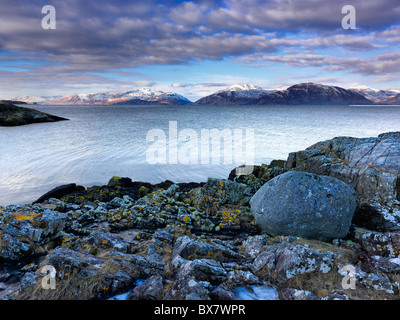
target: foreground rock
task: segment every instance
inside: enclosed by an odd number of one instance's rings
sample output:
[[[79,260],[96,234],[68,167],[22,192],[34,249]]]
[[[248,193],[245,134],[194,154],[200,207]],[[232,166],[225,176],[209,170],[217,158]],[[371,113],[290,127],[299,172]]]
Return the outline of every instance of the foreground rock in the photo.
[[[366,299],[377,298],[396,299],[398,291],[399,254],[399,233],[385,234],[359,229],[352,230],[346,240],[336,240],[331,243],[291,236],[269,236],[256,229],[242,229],[235,226],[243,224],[243,218],[249,225],[251,216],[245,213],[247,204],[240,206],[247,189],[242,186],[231,185],[225,180],[217,181],[210,179],[210,184],[195,188],[200,200],[211,190],[226,190],[215,196],[216,210],[208,213],[180,199],[191,195],[176,185],[172,185],[166,190],[155,190],[135,200],[129,196],[117,197],[108,202],[97,201],[81,203],[65,202],[52,198],[42,204],[0,207],[0,299],[42,299],[51,300],[106,299],[124,293],[130,299],[136,300],[189,299],[216,300],[277,298],[284,299]],[[354,265],[356,272],[357,290],[343,290],[341,283],[346,274],[344,265]],[[55,279],[56,291],[41,287],[46,276],[45,266],[53,266],[56,271]],[[225,207],[228,199],[236,199],[241,212],[230,215]],[[235,198],[230,193],[233,189],[242,191]]]
[[[400,232],[396,228],[399,210],[396,204],[366,202],[365,198],[358,206],[348,233],[343,239],[319,238],[332,225],[337,224],[336,237],[340,236],[341,225],[326,212],[326,225],[317,232],[310,230],[312,240],[301,236],[266,233],[257,225],[249,206],[258,199],[254,195],[292,176],[303,177],[295,183],[284,183],[285,187],[271,199],[288,206],[289,200],[283,201],[293,190],[303,189],[303,198],[295,191],[290,198],[298,198],[290,212],[296,213],[313,203],[316,212],[304,226],[318,226],[325,206],[346,197],[343,193],[349,192],[349,202],[354,202],[354,191],[349,191],[347,185],[329,177],[322,177],[289,169],[294,163],[277,161],[267,165],[256,166],[249,176],[230,175],[229,179],[210,179],[204,183],[175,184],[169,181],[156,185],[133,181],[129,178],[113,177],[107,186],[86,188],[70,185],[52,191],[35,204],[0,207],[0,299],[90,300],[111,298],[122,295],[133,300],[191,299],[212,300],[257,299],[315,300],[398,299],[400,291]],[[47,282],[46,269],[50,266],[54,267],[56,291],[43,288],[43,281]],[[383,153],[389,162],[395,163],[390,151],[397,149],[390,147]],[[356,288],[346,286],[350,278]],[[328,211],[332,212],[342,204],[336,204]],[[372,199],[381,195],[379,187]]]
[[[32,109],[23,107],[19,107],[7,102],[0,101],[0,126],[17,126],[29,124],[33,123],[52,122],[62,121],[67,119],[61,117],[55,116]]]
[[[354,190],[344,183],[334,178],[301,172],[292,171],[280,175],[263,185],[252,198],[250,202],[252,212],[258,224],[265,231],[271,235],[291,235],[326,241],[345,237],[348,233],[356,206],[357,200]]]
[[[361,227],[371,228],[374,224],[377,231],[390,231],[399,230],[400,214],[399,207],[400,201],[400,164],[399,160],[400,154],[400,132],[391,132],[382,134],[375,138],[362,138],[340,137],[317,143],[305,150],[289,154],[286,165],[287,170],[303,171],[336,178],[346,183],[355,190],[359,199],[359,205],[355,217]],[[369,223],[372,219],[375,223]],[[360,225],[364,221],[365,225]]]
[[[399,198],[398,190],[400,170],[400,163],[398,160],[400,156],[400,132],[382,134],[375,138],[362,138],[340,137],[317,143],[303,151],[296,152],[289,155],[287,163],[287,167],[292,170],[303,171],[324,175],[329,175],[345,182],[355,189],[359,198],[364,201],[369,202],[376,202],[391,205]]]

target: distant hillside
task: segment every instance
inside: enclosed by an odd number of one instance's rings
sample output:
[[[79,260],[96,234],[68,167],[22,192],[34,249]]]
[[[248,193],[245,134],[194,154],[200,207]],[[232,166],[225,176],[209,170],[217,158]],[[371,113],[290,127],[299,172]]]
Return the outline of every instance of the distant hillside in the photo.
[[[234,105],[236,104],[241,105],[252,104],[255,100],[267,94],[275,92],[277,90],[266,90],[254,85],[250,84],[243,85],[235,85],[219,91],[213,94],[200,99],[193,103],[196,105]]]
[[[23,102],[27,104],[42,104],[48,101],[61,97],[62,96],[20,96],[12,99],[13,101],[17,101],[20,105],[22,101]]]
[[[382,104],[396,105],[400,105],[400,94],[398,94],[394,96],[381,101]]]
[[[116,93],[109,92],[103,93],[83,94],[79,94],[63,97],[62,97],[45,102],[46,105],[108,105],[131,104],[135,104],[139,105],[148,104],[173,105],[180,105],[192,103],[191,101],[180,95],[175,93],[159,91],[148,88],[143,88],[143,89],[124,92]]]
[[[285,90],[265,95],[257,100],[255,104],[266,105],[341,105],[366,104],[372,104],[374,103],[358,93],[340,87],[309,83],[300,83],[292,86]]]
[[[311,83],[302,83],[291,86],[285,90],[275,91],[277,90],[265,90],[261,88],[250,85],[246,85],[241,87],[232,88],[228,88],[198,100],[193,104],[228,105],[234,104],[241,105],[339,105],[362,104],[373,104],[373,102],[360,94],[343,88]]]
[[[366,98],[376,103],[381,103],[386,100],[395,96],[400,93],[399,91],[391,90],[379,90],[368,88],[349,88],[350,91],[355,92],[360,94]]]

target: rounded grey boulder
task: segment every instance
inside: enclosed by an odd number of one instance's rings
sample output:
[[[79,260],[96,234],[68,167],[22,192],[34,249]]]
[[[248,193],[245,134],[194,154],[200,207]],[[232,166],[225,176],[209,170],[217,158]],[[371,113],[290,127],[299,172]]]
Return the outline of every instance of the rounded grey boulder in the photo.
[[[290,171],[274,178],[260,188],[250,201],[251,209],[257,223],[265,232],[273,236],[280,235],[289,235],[325,241],[342,238],[347,235],[357,203],[357,197],[354,189],[343,182],[335,178],[297,171]]]

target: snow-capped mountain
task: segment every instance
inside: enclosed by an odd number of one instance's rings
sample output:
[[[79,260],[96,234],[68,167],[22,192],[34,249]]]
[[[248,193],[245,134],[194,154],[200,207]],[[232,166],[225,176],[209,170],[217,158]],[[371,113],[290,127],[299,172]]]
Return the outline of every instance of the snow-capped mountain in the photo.
[[[264,105],[336,105],[363,104],[373,104],[373,102],[359,94],[339,87],[310,83],[300,83],[292,86],[284,90],[265,90],[259,87],[249,85],[241,86],[234,86],[217,92],[209,96],[203,98],[195,102],[195,104],[226,105],[232,104],[241,105],[249,105],[253,104]]]
[[[400,105],[400,93],[396,95],[380,101],[380,103],[384,104],[395,105]]]
[[[239,85],[237,84],[218,91],[213,94],[206,97],[202,98],[195,102],[195,104],[213,104],[217,105],[228,104],[250,104],[252,101],[261,97],[264,95],[275,92],[277,90],[267,90],[255,85],[249,84]]]
[[[16,101],[20,101],[24,102],[28,104],[42,104],[48,101],[61,97],[62,96],[19,96],[21,97],[16,97],[11,100]]]
[[[123,92],[110,92],[100,93],[78,94],[62,97],[48,101],[44,104],[51,105],[106,105],[129,104],[162,104],[166,105],[179,104],[187,104],[191,102],[184,97],[176,93],[160,91],[148,88],[141,89]]]
[[[340,87],[311,83],[302,83],[294,85],[284,90],[263,96],[257,102],[257,104],[266,105],[275,105],[279,104],[288,105],[341,105],[372,104],[374,103],[358,93]]]
[[[400,91],[394,90],[380,90],[369,88],[363,87],[361,88],[349,88],[349,90],[358,93],[362,95],[366,98],[376,103],[382,102],[384,100],[391,98],[400,93]]]

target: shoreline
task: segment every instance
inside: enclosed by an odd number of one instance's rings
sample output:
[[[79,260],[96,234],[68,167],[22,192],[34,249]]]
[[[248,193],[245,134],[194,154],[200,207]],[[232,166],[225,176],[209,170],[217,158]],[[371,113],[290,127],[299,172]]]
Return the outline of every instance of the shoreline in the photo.
[[[42,196],[33,204],[0,207],[0,299],[77,300],[105,300],[120,295],[129,300],[210,300],[263,299],[296,300],[341,300],[398,299],[400,283],[400,206],[396,186],[391,189],[392,184],[399,176],[397,153],[400,148],[400,132],[383,133],[375,138],[356,138],[342,137],[320,142],[305,150],[291,153],[286,160],[275,160],[270,163],[256,166],[250,175],[237,176],[234,168],[226,179],[210,178],[204,183],[174,183],[170,181],[155,184],[133,181],[129,178],[112,177],[107,185],[84,188],[73,184],[61,186]],[[350,189],[357,193],[357,205],[347,234],[323,240],[310,236],[298,236],[294,230],[276,234],[264,230],[255,217],[255,193],[260,198],[261,191],[275,186],[277,181],[294,173],[314,177],[330,176],[329,185],[333,180],[344,184],[348,180]],[[53,279],[57,289],[48,291],[42,287],[45,266],[51,266],[57,271]],[[380,156],[386,159],[383,165],[371,167],[369,160],[375,163]],[[314,193],[307,203],[321,200],[322,195]],[[349,270],[355,274],[354,278],[347,278]],[[316,221],[307,223],[317,229]],[[352,281],[356,282],[357,290],[352,289]],[[290,192],[286,190],[278,200]],[[290,188],[298,189],[297,183]],[[300,204],[295,211],[302,210]],[[366,157],[365,150],[371,150]]]

